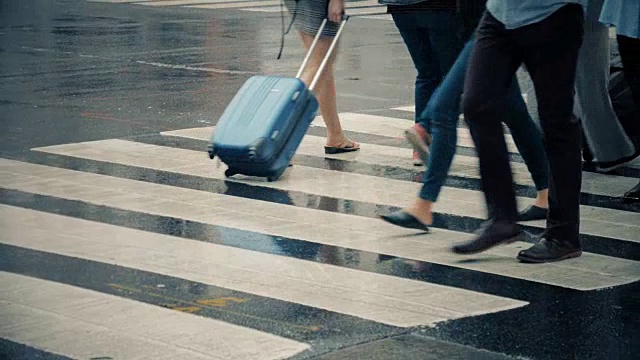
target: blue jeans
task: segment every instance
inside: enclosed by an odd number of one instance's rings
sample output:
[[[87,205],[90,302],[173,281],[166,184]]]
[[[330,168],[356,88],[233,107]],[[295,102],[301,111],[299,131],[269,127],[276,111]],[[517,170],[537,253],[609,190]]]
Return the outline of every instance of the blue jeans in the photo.
[[[424,178],[424,183],[419,195],[422,199],[435,202],[445,181],[456,151],[458,118],[461,112],[460,104],[464,86],[466,71],[470,57],[474,38],[472,37],[466,44],[453,66],[433,95],[421,117],[421,125],[430,132],[432,139],[428,168]],[[515,75],[506,95],[504,117],[503,121],[509,128],[515,144],[524,160],[538,191],[549,188],[549,172],[541,132],[531,117],[525,104]]]
[[[421,117],[432,95],[455,61],[459,48],[459,41],[457,35],[457,20],[454,11],[415,11],[417,12],[393,13],[392,17],[409,52],[417,72],[415,83],[415,106],[416,122],[422,121]]]

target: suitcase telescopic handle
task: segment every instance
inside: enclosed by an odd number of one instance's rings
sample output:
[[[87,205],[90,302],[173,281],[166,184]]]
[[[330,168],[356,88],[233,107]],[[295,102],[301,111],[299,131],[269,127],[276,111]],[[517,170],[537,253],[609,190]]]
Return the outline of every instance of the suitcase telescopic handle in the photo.
[[[349,15],[344,15],[337,32],[331,43],[329,48],[322,61],[309,86],[309,91],[314,89],[336,46],[340,36],[343,30],[344,26],[349,18]],[[296,78],[300,78],[322,33],[328,20],[325,18],[322,22],[314,39],[296,75]]]

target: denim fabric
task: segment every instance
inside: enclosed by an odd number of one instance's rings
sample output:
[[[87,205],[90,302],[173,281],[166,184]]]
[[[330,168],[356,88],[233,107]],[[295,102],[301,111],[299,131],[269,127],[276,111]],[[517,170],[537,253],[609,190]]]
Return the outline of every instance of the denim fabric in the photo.
[[[433,95],[422,117],[421,125],[431,133],[432,139],[428,168],[424,179],[424,183],[419,195],[423,200],[436,201],[441,189],[444,184],[454,156],[456,152],[458,118],[461,112],[460,103],[463,90],[466,72],[473,46],[473,38],[467,42],[453,66]],[[530,116],[521,94],[517,80],[514,76],[506,98],[506,109],[503,121],[510,129],[513,139],[525,162],[531,174],[537,189],[542,190],[548,188],[548,167],[541,134],[539,129]]]
[[[421,117],[433,93],[449,70],[456,58],[460,43],[457,35],[457,19],[454,11],[422,11],[420,12],[396,13],[392,14],[393,19],[403,39],[412,59],[417,72],[415,83],[415,104],[416,122],[421,121]]]

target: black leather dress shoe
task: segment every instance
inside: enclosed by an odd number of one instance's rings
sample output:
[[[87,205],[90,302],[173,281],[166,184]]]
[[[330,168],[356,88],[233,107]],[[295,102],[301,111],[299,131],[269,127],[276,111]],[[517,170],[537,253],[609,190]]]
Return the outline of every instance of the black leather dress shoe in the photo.
[[[558,261],[581,256],[582,252],[581,247],[544,236],[534,245],[528,249],[520,251],[517,257],[520,261],[527,263],[542,263]]]
[[[393,213],[389,215],[384,215],[380,216],[383,220],[387,222],[401,227],[426,231],[429,231],[429,227],[420,221],[412,215],[404,211],[400,210]]]
[[[544,208],[539,207],[535,205],[530,205],[518,214],[518,221],[523,221],[544,220],[547,218],[547,214],[548,210]]]
[[[640,181],[636,186],[624,194],[623,199],[624,203],[633,203],[640,202]]]
[[[521,229],[516,223],[490,221],[479,233],[476,238],[466,243],[454,246],[452,250],[454,253],[461,254],[473,254],[482,252],[498,245],[511,243],[517,240],[521,234]]]
[[[631,155],[613,161],[603,162],[596,162],[595,165],[597,171],[602,172],[609,172],[626,165],[633,161],[640,156],[640,148],[637,148],[635,152]]]

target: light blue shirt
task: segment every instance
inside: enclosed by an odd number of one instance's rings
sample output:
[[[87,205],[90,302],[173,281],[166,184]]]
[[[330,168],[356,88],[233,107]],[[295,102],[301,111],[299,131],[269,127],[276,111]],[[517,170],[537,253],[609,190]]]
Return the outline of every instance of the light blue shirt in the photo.
[[[565,5],[572,3],[580,4],[586,9],[589,0],[488,0],[487,5],[487,10],[499,21],[504,24],[506,29],[514,29],[539,22],[543,20]],[[632,1],[640,1],[640,0],[629,0]]]
[[[426,0],[378,0],[378,3],[384,5],[399,5],[397,6],[412,5]]]
[[[617,34],[640,39],[640,0],[605,0],[600,17],[600,22],[609,25],[615,26]]]

